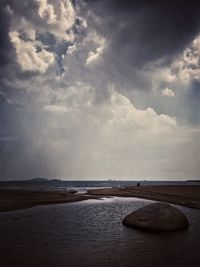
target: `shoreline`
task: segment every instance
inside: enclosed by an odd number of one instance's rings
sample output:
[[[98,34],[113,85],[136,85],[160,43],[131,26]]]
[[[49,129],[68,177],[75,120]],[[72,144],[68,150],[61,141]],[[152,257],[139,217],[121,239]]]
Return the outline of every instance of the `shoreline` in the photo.
[[[0,189],[0,212],[4,212],[20,210],[42,205],[58,204],[65,203],[69,203],[81,201],[91,199],[99,199],[99,197],[95,196],[88,196],[85,194],[76,194],[67,192],[53,191],[38,191],[11,189],[13,190],[5,189]]]
[[[165,202],[178,205],[183,206],[190,208],[200,209],[200,186],[198,185],[154,185],[152,186],[129,186],[122,188],[97,189],[92,190],[88,190],[88,194],[98,196],[108,196],[129,197],[135,197],[137,198],[153,200],[161,202]]]
[[[103,197],[117,196],[118,197],[129,197],[153,200],[157,201],[170,203],[183,206],[190,208],[200,209],[200,185],[163,185],[161,186],[157,185],[152,186],[129,186],[121,188],[112,188],[96,189],[88,190],[87,193],[77,194],[72,193],[64,191],[44,191],[18,190],[0,189],[0,212],[14,211],[33,207],[41,205],[59,204],[64,203],[69,203],[81,201],[91,199],[99,199]]]

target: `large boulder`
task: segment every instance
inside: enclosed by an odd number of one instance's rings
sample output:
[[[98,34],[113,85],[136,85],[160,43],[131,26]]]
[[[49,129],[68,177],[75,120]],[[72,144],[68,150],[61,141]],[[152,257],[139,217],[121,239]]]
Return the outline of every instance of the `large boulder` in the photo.
[[[168,204],[162,203],[153,203],[137,210],[129,214],[124,218],[122,223],[127,226],[138,228],[149,231],[171,231],[180,229],[188,226],[189,225],[188,220],[184,214],[178,209]]]

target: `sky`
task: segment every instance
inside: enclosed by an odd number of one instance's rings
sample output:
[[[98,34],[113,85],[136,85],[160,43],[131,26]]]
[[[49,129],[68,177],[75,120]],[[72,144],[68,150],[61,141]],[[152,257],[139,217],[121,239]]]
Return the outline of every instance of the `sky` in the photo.
[[[1,0],[0,5],[0,180],[15,179],[28,179],[37,177],[60,178],[64,180],[117,179],[136,179],[173,180],[196,179],[200,177],[200,18],[200,2],[195,0],[186,1],[176,0],[172,1],[138,0],[131,1],[113,0]]]

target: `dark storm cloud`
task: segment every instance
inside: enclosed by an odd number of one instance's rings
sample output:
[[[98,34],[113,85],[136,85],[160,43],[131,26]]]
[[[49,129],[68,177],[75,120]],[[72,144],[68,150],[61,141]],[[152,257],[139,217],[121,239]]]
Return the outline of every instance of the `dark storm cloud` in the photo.
[[[199,14],[200,8],[200,2],[195,0],[189,1],[183,1],[179,0],[171,1],[150,1],[144,0],[126,1],[112,0],[96,1],[86,0],[85,12],[91,10],[100,19],[96,23],[92,16],[87,18],[89,24],[96,28],[98,32],[102,33],[110,43],[109,48],[105,52],[104,57],[106,65],[114,77],[118,76],[121,72],[126,75],[129,80],[133,75],[131,68],[139,68],[150,61],[158,59],[163,57],[170,60],[173,55],[181,51],[192,39],[199,30],[199,26],[200,18]],[[1,41],[0,46],[0,64],[4,64],[11,60],[11,46],[8,35],[9,25],[9,17],[5,9],[8,4],[15,12],[14,17],[17,13],[26,18],[33,16],[33,13],[37,6],[36,2],[32,1],[22,1],[10,0],[8,1],[1,1],[0,28]],[[66,50],[66,43],[63,48]],[[80,5],[83,3],[80,0]],[[116,67],[114,70],[112,66]]]
[[[8,15],[6,9],[6,1],[2,1],[0,4],[0,42],[0,66],[2,67],[9,63],[11,59],[11,55],[10,55],[9,51],[11,48],[11,46],[10,41],[8,36],[9,26],[10,22],[9,21]]]
[[[101,22],[95,26],[105,35],[108,40],[111,40],[112,60],[120,65],[120,62],[124,61],[134,66],[140,66],[150,61],[163,57],[170,58],[170,56],[180,52],[191,40],[199,30],[200,16],[199,17],[200,5],[200,1],[183,1],[179,0],[171,1],[149,1],[145,0],[137,1],[122,1],[110,0],[108,1],[86,1],[87,5],[86,9],[91,8],[96,15],[99,16]]]

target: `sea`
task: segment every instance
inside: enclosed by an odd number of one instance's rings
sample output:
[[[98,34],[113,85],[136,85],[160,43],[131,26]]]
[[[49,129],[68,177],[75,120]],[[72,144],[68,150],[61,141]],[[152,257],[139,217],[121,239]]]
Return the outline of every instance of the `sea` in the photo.
[[[40,190],[50,190],[63,191],[71,189],[81,193],[85,192],[89,189],[102,188],[123,187],[140,184],[141,186],[156,185],[200,185],[200,180],[175,181],[175,180],[171,181],[165,180],[161,181],[157,180],[110,180],[112,179],[104,180],[78,180],[68,181],[56,179],[51,179],[51,180],[44,178],[35,178],[30,180],[8,181],[0,181],[0,189],[17,189]]]

